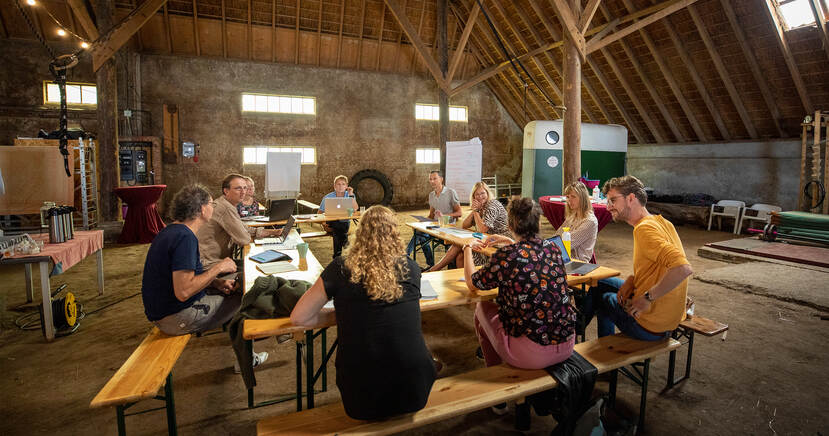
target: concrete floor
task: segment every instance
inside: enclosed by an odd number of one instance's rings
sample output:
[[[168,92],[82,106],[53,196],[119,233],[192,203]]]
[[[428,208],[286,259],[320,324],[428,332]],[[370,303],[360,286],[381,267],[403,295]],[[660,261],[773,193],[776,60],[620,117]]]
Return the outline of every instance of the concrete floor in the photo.
[[[647,434],[703,434],[707,435],[778,434],[829,435],[829,391],[826,387],[828,325],[820,316],[829,315],[815,308],[745,292],[711,282],[691,281],[689,292],[697,302],[697,314],[731,325],[727,338],[699,338],[695,345],[692,378],[663,394],[668,357],[659,358],[652,364],[647,414]],[[0,425],[1,435],[114,434],[116,428],[114,408],[89,410],[89,402],[146,335],[148,327],[140,297],[140,278],[147,245],[109,246],[105,249],[106,294],[96,296],[94,259],[88,259],[52,281],[53,287],[67,282],[88,313],[77,333],[45,344],[39,330],[21,331],[13,320],[37,308],[24,304],[23,267],[4,267],[0,272],[0,363],[1,378]],[[232,372],[233,355],[225,334],[192,339],[173,370],[179,433],[207,435],[254,434],[256,421],[267,416],[289,413],[295,409],[291,402],[250,410],[246,409],[246,393],[241,378]],[[461,373],[483,365],[474,356],[476,344],[470,308],[464,307],[423,314],[423,331],[430,349],[446,363],[441,376]],[[271,357],[258,374],[257,400],[292,392],[294,385],[294,346],[269,340],[256,343],[255,349],[270,351]],[[453,434],[476,435],[514,434],[511,415],[497,416],[488,409],[419,429],[406,434]],[[600,233],[597,248],[599,263],[631,273],[632,239],[630,226],[612,223]],[[729,233],[681,227],[677,228],[696,274],[702,276],[731,265],[697,256],[697,249],[708,242],[733,238]],[[163,411],[126,418],[130,435],[162,434],[167,430]],[[639,396],[631,382],[619,381],[619,405],[636,410]],[[330,364],[328,391],[316,397],[318,405],[338,400],[334,368]],[[330,260],[331,240],[322,238],[311,241],[311,248],[324,264]],[[554,425],[550,417],[534,417],[530,434],[548,434]],[[808,281],[811,273],[788,278],[795,290],[801,278]],[[401,226],[402,236],[407,242],[411,233],[407,226]],[[596,393],[606,392],[607,384],[599,381]],[[543,236],[553,231],[543,218]],[[591,324],[587,338],[595,338],[595,328]],[[757,278],[773,273],[759,268]],[[154,404],[148,401],[134,407],[140,409]],[[827,291],[825,282],[812,284]],[[729,276],[739,281],[739,274]]]

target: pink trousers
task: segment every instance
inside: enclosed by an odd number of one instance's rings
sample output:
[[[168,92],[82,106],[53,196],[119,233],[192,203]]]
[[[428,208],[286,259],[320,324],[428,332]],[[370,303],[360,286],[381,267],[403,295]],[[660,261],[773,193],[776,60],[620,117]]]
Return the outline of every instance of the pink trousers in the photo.
[[[474,318],[474,323],[487,368],[505,362],[514,367],[528,369],[542,369],[565,360],[572,354],[575,341],[575,334],[566,342],[545,346],[537,343],[524,336],[518,337],[509,336],[505,331],[498,315],[498,306],[493,302],[479,302],[476,307]]]

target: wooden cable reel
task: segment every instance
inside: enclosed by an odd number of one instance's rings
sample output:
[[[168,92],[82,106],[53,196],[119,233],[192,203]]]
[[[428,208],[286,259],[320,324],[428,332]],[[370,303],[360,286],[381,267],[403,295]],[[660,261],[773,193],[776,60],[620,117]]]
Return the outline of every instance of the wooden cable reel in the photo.
[[[54,297],[63,291],[67,285],[63,284],[56,289],[52,294],[52,302],[53,322],[56,332],[56,336],[64,336],[75,332],[80,326],[78,314],[79,313],[78,304],[74,294],[70,291],[66,291],[65,296],[56,299]],[[41,326],[43,329],[43,316],[41,307]]]

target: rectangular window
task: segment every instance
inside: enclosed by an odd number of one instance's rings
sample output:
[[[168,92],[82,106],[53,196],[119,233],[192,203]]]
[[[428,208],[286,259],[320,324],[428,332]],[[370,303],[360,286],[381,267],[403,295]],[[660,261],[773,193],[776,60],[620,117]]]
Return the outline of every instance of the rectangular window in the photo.
[[[97,90],[95,84],[77,83],[67,82],[66,87],[66,97],[68,105],[86,105],[93,106],[97,104]],[[44,104],[60,104],[60,92],[58,84],[52,81],[44,81]]]
[[[778,0],[778,9],[783,18],[785,28],[789,30],[805,26],[816,25],[815,16],[811,8],[810,0]],[[817,1],[818,8],[820,8],[822,0]]]
[[[242,112],[249,112],[277,113],[296,114],[315,115],[315,97],[309,97],[255,94],[242,94]]]
[[[254,164],[265,164],[266,162],[268,152],[297,152],[302,153],[301,162],[304,165],[316,165],[316,156],[315,147],[300,147],[281,146],[277,147],[243,147],[243,164],[247,165]]]
[[[416,104],[415,111],[416,119],[421,120],[432,120],[436,121],[439,120],[439,106],[430,104]],[[468,118],[467,114],[468,110],[466,106],[449,106],[449,120],[459,122],[468,122]]]
[[[416,151],[416,164],[440,164],[440,148],[417,148]]]

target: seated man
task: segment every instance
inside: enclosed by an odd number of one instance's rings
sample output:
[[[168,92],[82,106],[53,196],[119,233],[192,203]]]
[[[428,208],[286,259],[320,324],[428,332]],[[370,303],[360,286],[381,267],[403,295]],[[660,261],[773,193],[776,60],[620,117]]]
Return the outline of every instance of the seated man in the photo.
[[[232,256],[232,245],[243,246],[249,244],[253,238],[260,238],[280,235],[283,229],[270,230],[248,227],[242,222],[238,212],[237,206],[245,196],[247,183],[243,175],[235,174],[230,174],[222,181],[222,189],[223,195],[215,201],[215,209],[212,216],[197,234],[202,263],[208,268],[225,258]]]
[[[433,190],[429,192],[428,201],[430,208],[428,218],[439,220],[441,216],[445,215],[457,219],[462,216],[462,212],[457,193],[454,189],[443,186],[444,179],[440,171],[436,170],[430,172],[429,178],[429,182]],[[431,239],[431,235],[415,231],[412,238],[409,243],[406,250],[407,255],[411,256],[414,251],[416,246],[421,246],[428,266],[430,267],[434,266],[434,256],[431,248],[428,243]]]
[[[592,316],[594,306],[597,312],[599,337],[612,335],[616,326],[625,334],[638,340],[660,340],[666,338],[685,317],[685,304],[689,277],[693,272],[674,226],[660,215],[652,215],[646,210],[647,196],[643,183],[631,175],[609,179],[602,188],[607,197],[607,208],[616,222],[624,221],[633,226],[634,245],[633,276],[629,276],[626,281],[616,278],[601,280],[598,286],[590,289],[583,311],[588,323]]]
[[[343,248],[347,245],[348,239],[348,233],[350,226],[350,219],[336,221],[324,222],[323,227],[327,232],[331,232],[333,237],[333,258],[340,256]],[[330,198],[352,198],[352,207],[356,212],[358,205],[352,187],[348,186],[348,178],[343,175],[337,175],[334,180],[334,191],[324,196],[320,204],[319,213],[325,213],[325,199]]]
[[[175,196],[172,205],[174,222],[162,230],[154,239],[147,253],[142,280],[142,296],[146,317],[162,331],[173,336],[204,331],[220,326],[233,316],[241,305],[241,292],[234,292],[235,281],[218,279],[218,275],[236,272],[236,264],[227,256],[205,270],[199,257],[199,245],[195,233],[209,221],[214,211],[214,202],[207,191],[197,184],[182,188]],[[209,287],[214,291],[210,295],[204,291]]]

